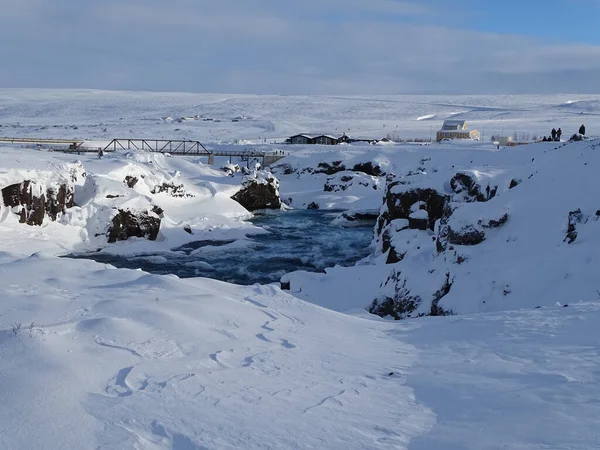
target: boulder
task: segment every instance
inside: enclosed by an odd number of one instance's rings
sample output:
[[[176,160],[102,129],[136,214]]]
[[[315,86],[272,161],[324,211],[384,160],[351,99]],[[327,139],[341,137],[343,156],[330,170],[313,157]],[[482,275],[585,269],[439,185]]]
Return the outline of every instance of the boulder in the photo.
[[[118,241],[124,241],[131,237],[138,237],[147,239],[153,241],[157,238],[160,228],[161,220],[155,212],[151,211],[132,211],[128,209],[119,209],[117,214],[113,217],[107,235],[109,244]]]
[[[378,217],[378,213],[374,211],[364,210],[357,210],[353,211],[345,211],[342,213],[331,222],[332,225],[344,227],[346,228],[364,226],[373,226],[376,222]]]
[[[509,185],[509,189],[512,189],[518,186],[523,181],[516,179],[512,178]]]
[[[485,240],[485,232],[479,228],[474,225],[469,224],[465,226],[458,230],[455,230],[450,227],[448,229],[447,239],[448,243],[452,244],[459,245],[471,246],[479,244]]]
[[[249,211],[269,209],[280,209],[282,204],[279,194],[279,181],[269,172],[259,172],[254,175],[246,176],[242,184],[242,188],[235,194],[231,198],[236,201]]]
[[[317,203],[313,201],[307,205],[307,209],[310,210],[318,210],[320,209],[320,205]]]
[[[74,187],[72,183],[67,182],[48,187],[44,184],[29,180],[26,180],[20,183],[8,186],[2,189],[3,202],[5,206],[12,208],[20,217],[20,222],[30,225],[42,225],[44,219],[47,214],[50,220],[54,221],[69,208],[74,206]]]

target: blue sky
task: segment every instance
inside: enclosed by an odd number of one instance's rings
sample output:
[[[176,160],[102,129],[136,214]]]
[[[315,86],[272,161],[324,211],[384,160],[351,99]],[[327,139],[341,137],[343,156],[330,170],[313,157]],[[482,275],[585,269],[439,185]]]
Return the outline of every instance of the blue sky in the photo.
[[[467,14],[466,25],[472,29],[545,38],[560,42],[600,44],[600,32],[598,32],[598,20],[600,16],[600,0],[552,0],[547,2],[540,0],[514,0],[492,1],[463,0],[454,2],[466,11],[471,11],[472,15]]]
[[[411,1],[387,0],[104,0],[100,2],[89,0],[0,0],[0,87],[40,87],[237,93],[326,94],[587,93],[599,93],[600,65],[600,34],[595,23],[600,15],[600,0],[523,0],[519,1],[433,0]]]

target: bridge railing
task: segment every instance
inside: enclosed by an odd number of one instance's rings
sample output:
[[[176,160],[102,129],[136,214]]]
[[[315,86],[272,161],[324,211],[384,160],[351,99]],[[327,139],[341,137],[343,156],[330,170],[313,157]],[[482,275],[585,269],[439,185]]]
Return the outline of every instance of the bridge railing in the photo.
[[[153,152],[180,154],[203,155],[209,155],[213,153],[206,149],[202,143],[198,141],[184,140],[143,139],[114,139],[102,149],[105,151],[128,150],[141,150]]]

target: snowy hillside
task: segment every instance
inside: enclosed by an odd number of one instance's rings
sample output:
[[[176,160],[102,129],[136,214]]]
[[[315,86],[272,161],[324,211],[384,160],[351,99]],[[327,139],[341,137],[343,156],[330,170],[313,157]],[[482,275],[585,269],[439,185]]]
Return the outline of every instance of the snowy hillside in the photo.
[[[426,96],[418,95],[384,96],[289,96],[123,92],[84,90],[34,90],[0,89],[0,135],[10,136],[35,135],[49,137],[109,140],[118,137],[185,138],[209,143],[238,141],[253,143],[279,141],[298,133],[321,133],[346,134],[357,137],[380,138],[388,135],[406,139],[434,137],[444,119],[465,119],[471,128],[482,131],[484,141],[493,135],[509,136],[516,132],[530,137],[548,135],[553,127],[576,131],[582,122],[587,124],[600,123],[600,95],[495,95]]]
[[[254,170],[254,162],[219,158],[214,166],[202,157],[172,156],[135,151],[74,155],[12,145],[0,145],[0,400],[0,449],[424,449],[600,449],[598,366],[600,206],[595,194],[600,188],[600,139],[591,137],[579,142],[553,142],[498,148],[487,140],[420,145],[411,143],[355,144],[334,146],[270,144],[296,132],[343,130],[367,135],[398,132],[405,137],[427,137],[447,116],[465,118],[475,127],[545,134],[560,125],[568,138],[583,121],[592,137],[600,133],[600,98],[588,96],[418,97],[295,97],[16,90],[0,90],[0,135],[72,138],[101,142],[117,137],[165,137],[199,139],[217,150],[254,148],[287,155],[268,169]],[[281,277],[281,283],[241,286],[201,277],[181,278],[63,256],[94,251],[116,258],[137,255],[159,267],[188,250],[186,264],[211,266],[201,258],[219,253],[234,272],[243,250],[266,252],[252,237],[273,234],[273,228],[252,223],[255,212],[284,215],[293,209],[322,213],[333,239],[327,245],[350,246],[348,230],[367,230],[373,241],[356,265],[331,267],[319,272],[298,269]],[[289,222],[289,253],[300,252],[302,233],[316,233]],[[315,244],[310,257],[325,259],[324,249]]]

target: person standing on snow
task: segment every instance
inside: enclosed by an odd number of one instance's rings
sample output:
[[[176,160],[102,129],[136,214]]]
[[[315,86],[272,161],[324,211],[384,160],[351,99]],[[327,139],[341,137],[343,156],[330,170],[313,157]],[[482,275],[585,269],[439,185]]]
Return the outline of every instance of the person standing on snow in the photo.
[[[551,131],[552,142],[553,141],[557,140],[556,139],[557,132],[556,129],[553,128]]]
[[[562,131],[560,127],[557,131],[557,141],[560,141],[561,139]]]
[[[584,124],[583,123],[579,129],[579,134],[581,135],[585,135],[585,131],[586,132]]]

